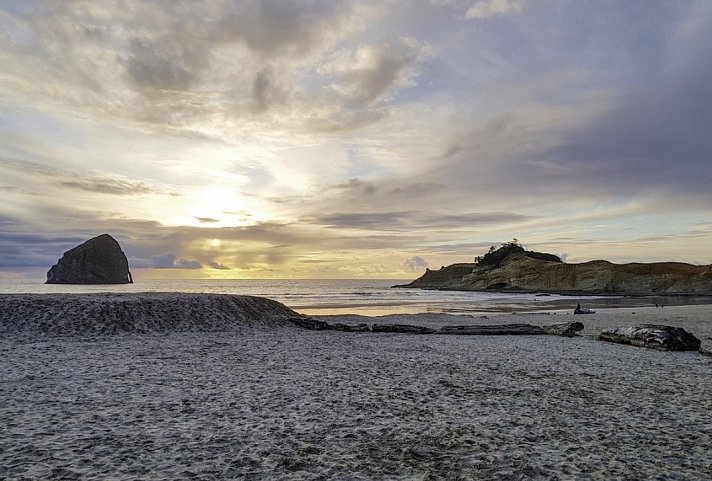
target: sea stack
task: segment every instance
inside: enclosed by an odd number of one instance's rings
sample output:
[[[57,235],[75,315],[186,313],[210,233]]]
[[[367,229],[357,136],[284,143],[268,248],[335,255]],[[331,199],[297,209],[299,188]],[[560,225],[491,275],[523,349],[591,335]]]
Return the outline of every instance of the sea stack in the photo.
[[[129,270],[128,261],[118,242],[108,234],[103,234],[89,240],[65,253],[56,265],[52,266],[47,274],[47,284],[121,284],[132,283],[132,277]]]

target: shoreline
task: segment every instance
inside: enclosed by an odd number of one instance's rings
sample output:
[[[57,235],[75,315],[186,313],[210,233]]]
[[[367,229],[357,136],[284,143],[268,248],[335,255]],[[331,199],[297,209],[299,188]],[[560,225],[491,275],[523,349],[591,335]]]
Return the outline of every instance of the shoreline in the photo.
[[[583,337],[595,337],[602,329],[644,324],[661,324],[682,327],[701,339],[703,349],[712,351],[712,304],[689,304],[656,308],[651,304],[641,305],[626,299],[613,307],[600,307],[592,301],[584,307],[595,307],[596,313],[575,315],[572,307],[564,309],[561,304],[571,305],[570,299],[549,305],[516,309],[511,305],[499,310],[452,312],[437,311],[388,313],[339,312],[329,313],[321,309],[309,310],[291,309],[278,302],[266,298],[225,294],[163,293],[146,292],[140,293],[30,294],[0,294],[0,336],[5,337],[35,335],[70,336],[183,332],[236,332],[254,328],[270,330],[281,329],[299,329],[288,319],[305,315],[333,323],[356,324],[364,323],[407,324],[437,329],[447,325],[464,325],[522,323],[537,325],[579,321],[584,324]]]
[[[115,286],[97,285],[87,286],[47,285],[33,281],[29,283],[11,284],[0,282],[0,294],[54,294],[58,295],[88,293],[100,295],[161,293],[253,295],[273,299],[305,315],[342,315],[354,313],[372,316],[391,314],[414,314],[422,312],[437,312],[461,315],[500,312],[557,311],[573,310],[579,301],[582,306],[594,309],[652,305],[701,304],[712,304],[712,297],[678,296],[669,298],[656,296],[639,297],[625,296],[565,296],[541,293],[536,294],[433,290],[429,289],[394,289],[390,287],[398,280],[359,280],[339,281],[305,280],[291,281],[253,280],[161,281]]]

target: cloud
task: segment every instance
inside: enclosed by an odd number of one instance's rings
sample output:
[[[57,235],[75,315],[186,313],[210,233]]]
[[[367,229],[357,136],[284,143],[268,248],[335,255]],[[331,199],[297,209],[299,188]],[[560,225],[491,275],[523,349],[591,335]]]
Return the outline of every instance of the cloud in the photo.
[[[471,229],[480,225],[517,223],[531,219],[531,217],[515,213],[503,212],[480,213],[442,214],[418,211],[394,211],[392,212],[357,213],[338,213],[328,214],[302,219],[306,222],[326,225],[333,228],[359,228],[379,230],[411,230],[423,228],[464,228]]]
[[[392,272],[389,268],[382,263],[378,263],[374,264],[363,265],[347,266],[343,266],[336,268],[337,272],[346,273],[356,276],[364,276],[386,274]]]
[[[232,11],[224,12],[222,19],[212,26],[215,30],[212,35],[223,42],[236,41],[242,42],[250,50],[268,58],[283,57],[304,57],[355,26],[351,4],[347,2],[316,1],[310,2],[284,2],[277,0],[248,0],[232,7]]]
[[[512,20],[516,30],[528,39],[509,54],[516,62],[506,59],[496,83],[489,84],[481,93],[495,100],[491,115],[461,113],[442,134],[441,156],[420,178],[440,183],[474,202],[486,199],[506,210],[534,211],[521,208],[534,199],[539,206],[591,210],[606,203],[646,205],[652,215],[662,209],[700,209],[712,200],[712,191],[707,187],[712,179],[712,170],[704,155],[712,149],[712,139],[701,131],[711,122],[712,105],[705,81],[712,73],[712,65],[699,47],[712,41],[709,26],[710,5],[698,2],[678,11],[658,5],[640,17],[627,10],[616,15],[606,9],[578,6],[576,10],[584,20],[578,27],[562,25],[553,33],[536,28],[545,24],[545,10]],[[658,25],[674,12],[678,20],[669,24],[667,33],[651,30],[651,21]],[[557,47],[555,39],[568,38],[566,43]],[[627,28],[621,28],[622,17],[629,20]]]
[[[208,217],[195,217],[196,220],[201,223],[204,224],[218,223],[221,221],[218,219],[216,219]]]
[[[409,271],[415,272],[424,270],[428,268],[429,264],[426,260],[419,256],[415,256],[405,260],[402,264],[403,268]]]
[[[263,111],[269,108],[276,103],[283,102],[285,98],[285,93],[278,84],[272,69],[263,69],[256,74],[253,84],[253,95],[255,106],[258,111]]]
[[[25,10],[0,7],[0,26],[10,34],[0,37],[3,64],[14,65],[0,76],[0,87],[43,102],[46,110],[63,109],[97,119],[110,117],[141,129],[177,131],[184,135],[198,135],[221,140],[232,131],[236,139],[245,139],[240,133],[274,121],[270,107],[280,104],[280,118],[301,125],[335,116],[344,106],[327,103],[321,88],[305,88],[305,83],[322,57],[330,52],[338,41],[366,27],[368,21],[379,16],[382,9],[359,2],[337,2],[325,1],[293,2],[247,0],[243,2],[211,2],[200,5],[173,1],[158,8],[155,4],[135,2],[97,6],[58,2],[40,2]],[[209,128],[217,121],[228,129]],[[41,78],[43,82],[26,82],[27,78]],[[358,117],[368,118],[367,112]]]
[[[370,213],[366,214],[360,213],[341,213],[329,214],[305,220],[311,222],[339,228],[365,228],[389,230],[397,228],[403,225],[404,219],[410,214],[406,212],[385,212],[381,213]]]
[[[215,261],[211,261],[207,264],[209,268],[220,270],[231,270],[231,267],[227,266],[224,265]]]
[[[129,196],[147,194],[174,194],[169,188],[159,187],[142,180],[129,178],[115,173],[105,173],[93,171],[83,172],[57,165],[45,165],[39,161],[21,160],[0,157],[0,172],[4,173],[19,185],[14,185],[7,189],[10,193],[20,191],[27,185],[36,185],[39,179],[57,186],[68,189],[110,195]]]
[[[171,49],[162,47],[160,38],[153,42],[134,38],[130,40],[129,55],[124,61],[127,73],[131,80],[141,89],[162,90],[188,90],[196,80],[196,74],[209,63],[210,53],[203,48],[191,49],[190,46],[201,44],[192,44],[176,41],[165,44],[165,47],[175,47]]]
[[[91,192],[114,195],[132,195],[153,193],[157,190],[147,183],[142,181],[136,181],[125,179],[97,178],[86,177],[79,180],[65,180],[58,182],[61,186],[84,191]]]
[[[203,265],[199,262],[194,260],[177,259],[176,254],[168,253],[152,255],[148,258],[129,257],[129,264],[131,268],[143,268],[166,269],[202,269]]]
[[[465,19],[482,18],[487,18],[514,13],[520,13],[522,9],[522,4],[521,0],[479,0],[469,8],[465,15]]]
[[[48,269],[62,257],[63,253],[89,239],[80,235],[60,235],[54,236],[48,233],[30,233],[23,224],[14,219],[0,215],[0,268],[23,267],[43,267]]]
[[[709,77],[712,71],[706,46],[712,44],[710,1],[588,2],[542,0],[535,5],[515,0],[434,0],[430,2],[282,1],[138,2],[41,1],[0,3],[0,116],[0,235],[8,234],[0,248],[6,263],[43,265],[83,239],[107,231],[118,236],[127,253],[140,264],[165,268],[234,266],[283,275],[296,265],[306,269],[317,258],[321,267],[379,265],[398,273],[403,259],[421,255],[437,266],[459,255],[472,258],[472,246],[499,242],[515,235],[543,244],[564,234],[574,240],[554,247],[579,260],[582,251],[607,240],[686,238],[676,252],[700,252],[709,233],[692,226],[707,218],[712,195]],[[48,243],[24,241],[21,235],[43,235]]]
[[[179,269],[202,269],[203,267],[201,263],[197,261],[193,260],[179,259],[174,263],[174,268]]]
[[[329,61],[320,67],[319,72],[324,75],[332,76],[336,81],[330,85],[334,91],[358,104],[373,102],[384,95],[393,87],[410,87],[414,85],[414,77],[417,73],[416,63],[428,49],[413,38],[401,38],[396,41],[379,45],[365,45],[353,50],[340,50],[333,54]]]

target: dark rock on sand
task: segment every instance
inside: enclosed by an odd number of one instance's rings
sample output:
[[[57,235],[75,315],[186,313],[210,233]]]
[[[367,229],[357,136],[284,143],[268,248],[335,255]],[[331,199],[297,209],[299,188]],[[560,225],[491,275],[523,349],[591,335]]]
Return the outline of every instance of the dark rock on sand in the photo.
[[[690,351],[699,350],[701,345],[701,341],[693,335],[682,328],[670,326],[658,325],[643,325],[639,326],[614,328],[602,331],[598,339],[610,342],[626,344],[658,350],[667,351]]]
[[[419,334],[431,334],[437,332],[433,329],[421,326],[417,326],[401,324],[384,325],[374,324],[371,330],[375,333],[396,333]]]
[[[65,253],[56,265],[52,266],[47,274],[47,284],[124,284],[133,282],[129,268],[128,261],[118,242],[108,234],[104,234],[89,240]]]
[[[547,333],[541,327],[528,324],[503,324],[501,325],[473,325],[451,326],[443,326],[438,332],[438,334],[457,335],[542,335]]]

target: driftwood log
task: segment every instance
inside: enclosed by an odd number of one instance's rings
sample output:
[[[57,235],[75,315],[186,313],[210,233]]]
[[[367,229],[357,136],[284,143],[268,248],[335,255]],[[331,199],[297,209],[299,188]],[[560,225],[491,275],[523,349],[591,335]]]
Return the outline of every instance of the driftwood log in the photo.
[[[569,322],[539,326],[528,324],[481,325],[445,326],[438,332],[439,334],[458,335],[555,335],[569,337],[573,337],[584,328],[583,324],[579,322]]]
[[[543,325],[539,327],[550,335],[555,335],[567,337],[572,337],[576,336],[578,332],[582,331],[584,329],[584,325],[580,322],[565,322],[567,323],[562,323]]]
[[[369,332],[371,329],[367,324],[363,323],[356,325],[349,325],[338,323],[333,324],[329,324],[329,329],[332,330],[346,332]]]
[[[538,326],[527,324],[504,324],[500,325],[474,325],[444,326],[438,332],[438,334],[457,335],[543,335],[547,333]]]
[[[381,325],[373,324],[371,331],[377,333],[398,333],[421,334],[432,334],[436,332],[435,330],[427,327],[402,324]]]
[[[610,342],[633,345],[635,346],[664,351],[692,351],[699,350],[701,346],[701,341],[692,334],[682,328],[670,326],[645,324],[647,325],[614,328],[605,330],[599,335],[599,339]]]
[[[444,326],[438,331],[428,327],[403,324],[374,324],[370,326],[366,324],[350,325],[338,323],[330,324],[324,321],[308,317],[294,317],[289,320],[300,327],[311,330],[330,330],[346,332],[400,333],[413,334],[471,335],[554,335],[570,337],[575,336],[577,332],[582,330],[584,326],[579,322],[570,322],[537,326],[529,324],[474,325]]]
[[[308,317],[293,317],[288,319],[289,321],[300,327],[310,330],[326,330],[330,329],[330,325],[327,322]]]

